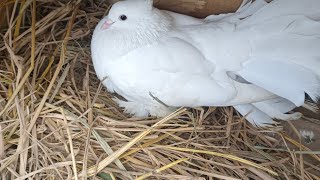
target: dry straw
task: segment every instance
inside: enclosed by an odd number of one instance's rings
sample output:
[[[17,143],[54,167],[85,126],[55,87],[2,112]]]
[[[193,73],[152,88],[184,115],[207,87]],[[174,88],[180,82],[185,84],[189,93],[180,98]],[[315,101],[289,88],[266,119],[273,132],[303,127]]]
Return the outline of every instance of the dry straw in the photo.
[[[96,77],[90,60],[90,42],[92,31],[99,20],[105,13],[109,6],[101,1],[90,0],[86,1],[52,0],[45,1],[27,0],[5,0],[0,2],[1,25],[0,34],[0,112],[0,179],[85,179],[89,178],[110,179],[266,179],[317,179],[320,161],[319,153],[312,152],[298,142],[273,129],[258,129],[250,125],[231,108],[215,108],[181,109],[168,117],[161,119],[154,118],[142,119],[129,118],[111,99],[117,95],[106,92]],[[299,151],[292,151],[288,144],[293,144]]]

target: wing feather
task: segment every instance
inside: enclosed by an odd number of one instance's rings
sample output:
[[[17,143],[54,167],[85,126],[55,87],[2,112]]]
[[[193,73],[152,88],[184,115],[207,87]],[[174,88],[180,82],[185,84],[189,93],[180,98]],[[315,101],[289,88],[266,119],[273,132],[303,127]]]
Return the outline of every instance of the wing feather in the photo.
[[[305,92],[314,100],[318,100],[317,99],[320,95],[320,81],[318,76],[314,73],[308,69],[296,64],[294,64],[288,61],[275,61],[271,59],[267,60],[262,60],[250,59],[244,66],[243,70],[240,71],[239,74],[248,81],[273,93],[279,96],[287,99],[293,102],[297,106],[303,106],[305,99]]]

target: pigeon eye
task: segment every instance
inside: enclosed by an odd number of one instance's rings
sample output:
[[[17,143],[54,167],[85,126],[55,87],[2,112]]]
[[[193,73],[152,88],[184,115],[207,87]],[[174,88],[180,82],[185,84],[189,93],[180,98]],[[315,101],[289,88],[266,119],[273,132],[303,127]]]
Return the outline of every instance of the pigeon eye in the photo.
[[[127,17],[126,15],[123,15],[119,16],[119,19],[123,21],[124,21],[128,18]]]

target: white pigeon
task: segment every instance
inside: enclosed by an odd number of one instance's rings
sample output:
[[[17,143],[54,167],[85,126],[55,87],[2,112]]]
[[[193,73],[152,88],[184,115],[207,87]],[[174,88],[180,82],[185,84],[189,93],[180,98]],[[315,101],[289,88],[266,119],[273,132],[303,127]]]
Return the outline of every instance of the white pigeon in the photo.
[[[138,117],[145,117],[149,115],[160,116],[167,116],[174,108],[181,107],[218,106],[233,106],[253,124],[262,125],[273,122],[272,118],[284,120],[295,120],[301,117],[301,113],[285,114],[294,108],[305,105],[305,94],[309,95],[313,101],[318,101],[320,93],[320,0],[275,0],[268,4],[261,0],[245,2],[236,13],[232,14],[209,16],[205,19],[199,19],[154,8],[152,0],[129,0],[118,2],[112,6],[108,15],[101,20],[94,31],[91,45],[93,64],[98,77],[110,92],[116,92],[128,101],[116,100],[125,111]]]

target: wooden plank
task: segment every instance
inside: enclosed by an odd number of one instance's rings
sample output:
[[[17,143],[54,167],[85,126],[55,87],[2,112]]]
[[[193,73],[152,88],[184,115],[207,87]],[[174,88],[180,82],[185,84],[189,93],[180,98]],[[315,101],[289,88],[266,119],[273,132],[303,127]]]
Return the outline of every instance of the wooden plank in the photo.
[[[202,18],[208,16],[208,15],[226,13],[232,12],[236,11],[241,4],[243,0],[174,0],[176,1],[168,0],[155,0],[154,2],[156,7],[160,8],[161,9],[169,10],[180,13],[190,15],[196,17]]]
[[[185,14],[196,17],[203,18],[209,15],[216,14],[235,12],[241,4],[243,0],[154,0],[154,4],[156,8],[177,12],[183,14]],[[108,0],[111,4],[115,3],[116,2],[120,0]]]

